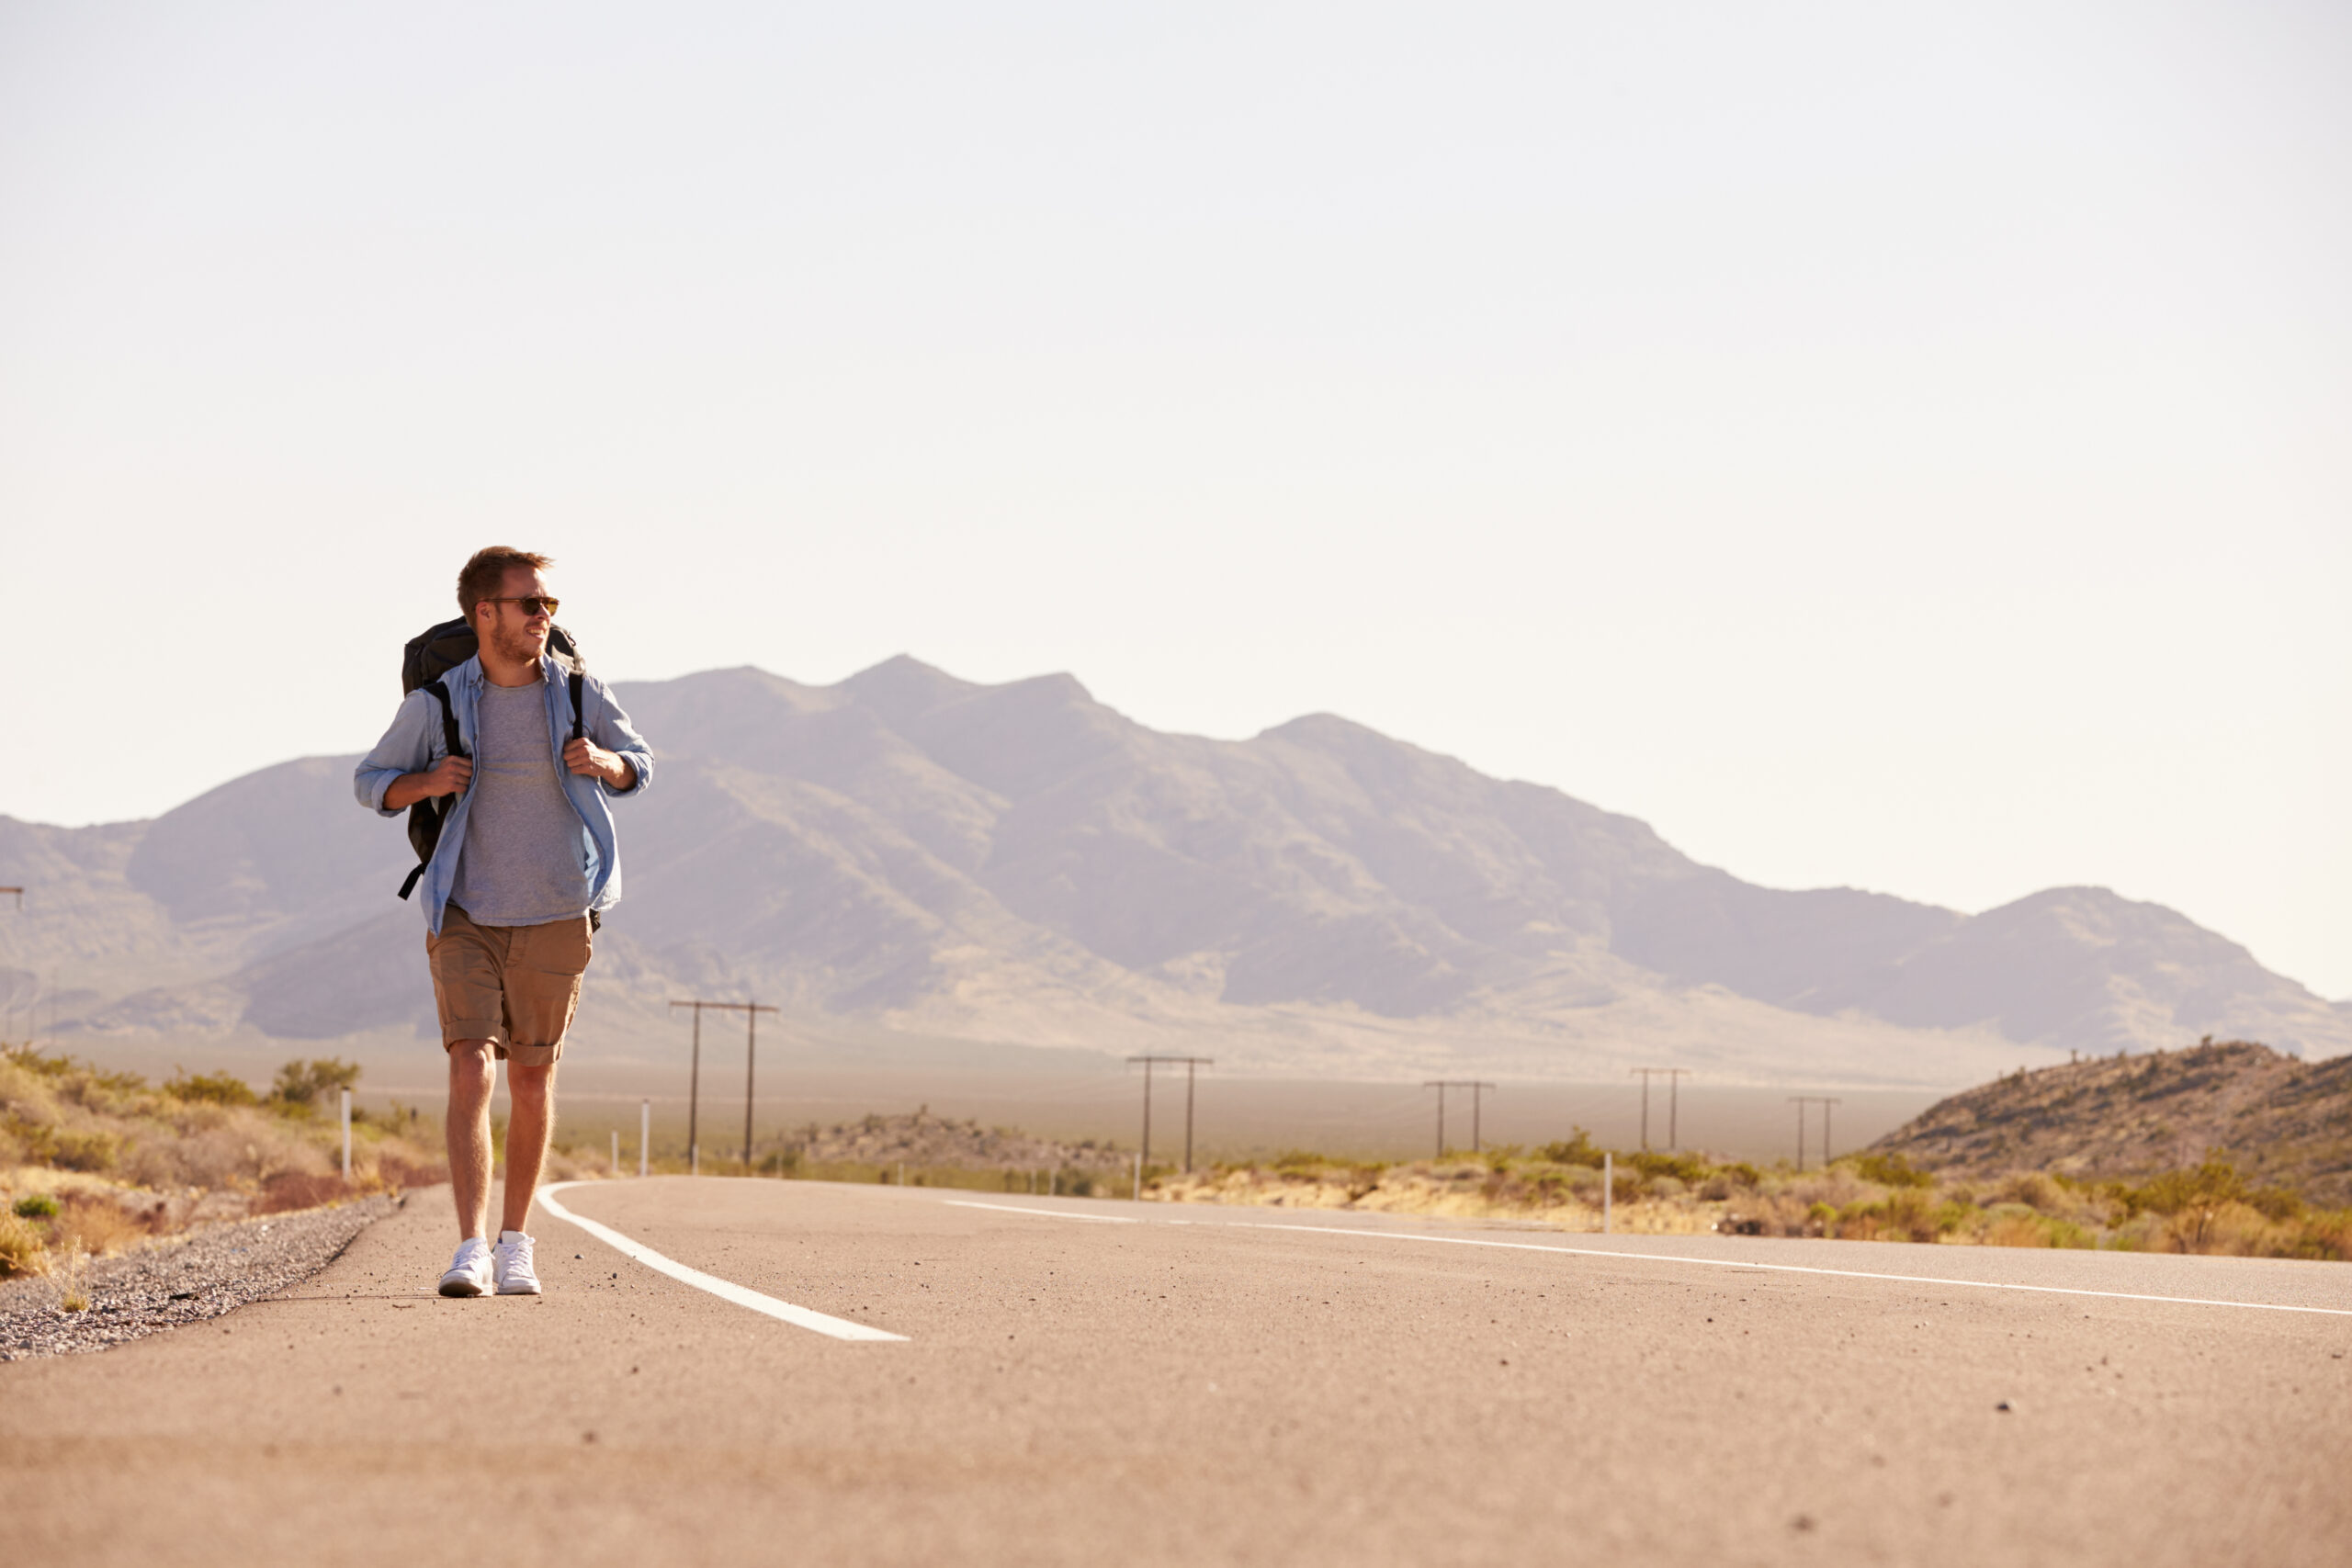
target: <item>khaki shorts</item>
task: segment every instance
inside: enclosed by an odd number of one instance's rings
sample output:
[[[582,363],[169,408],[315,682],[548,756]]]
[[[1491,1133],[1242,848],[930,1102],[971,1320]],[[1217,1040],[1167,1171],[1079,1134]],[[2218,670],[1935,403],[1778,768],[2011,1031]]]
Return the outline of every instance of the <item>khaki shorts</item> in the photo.
[[[575,1011],[594,942],[587,916],[542,925],[503,927],[476,925],[458,906],[447,905],[441,932],[427,936],[427,952],[446,1051],[459,1041],[491,1040],[497,1056],[527,1066],[551,1065],[560,1059],[565,1036]]]

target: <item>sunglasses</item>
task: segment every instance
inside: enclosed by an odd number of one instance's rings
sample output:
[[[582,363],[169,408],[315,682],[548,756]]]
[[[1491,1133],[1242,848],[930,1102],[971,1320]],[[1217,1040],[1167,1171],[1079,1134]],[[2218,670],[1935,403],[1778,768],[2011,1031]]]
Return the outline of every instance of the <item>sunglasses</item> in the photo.
[[[544,615],[551,618],[558,613],[560,601],[556,597],[548,595],[526,595],[486,598],[481,602],[495,604],[516,603],[526,616]]]

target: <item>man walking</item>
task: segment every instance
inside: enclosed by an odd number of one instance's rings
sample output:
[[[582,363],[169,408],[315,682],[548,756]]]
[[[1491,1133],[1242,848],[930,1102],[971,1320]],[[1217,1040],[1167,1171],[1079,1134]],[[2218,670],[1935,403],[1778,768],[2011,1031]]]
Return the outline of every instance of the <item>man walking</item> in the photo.
[[[553,1124],[555,1074],[592,951],[595,914],[617,903],[623,885],[609,799],[641,793],[650,777],[652,755],[602,682],[582,676],[579,738],[573,739],[568,667],[547,649],[558,602],[547,586],[548,557],[496,546],[475,553],[458,578],[458,600],[477,637],[479,653],[442,676],[465,755],[447,753],[439,701],[424,688],[408,694],[390,728],[355,773],[359,801],[388,818],[424,799],[448,796],[439,840],[422,878],[428,957],[449,1074],[447,1139],[460,1245],[438,1288],[444,1296],[539,1293],[526,1224]],[[502,1226],[494,1247],[486,1239],[492,1165],[490,1107],[497,1073],[493,1058],[507,1061],[511,1111]]]

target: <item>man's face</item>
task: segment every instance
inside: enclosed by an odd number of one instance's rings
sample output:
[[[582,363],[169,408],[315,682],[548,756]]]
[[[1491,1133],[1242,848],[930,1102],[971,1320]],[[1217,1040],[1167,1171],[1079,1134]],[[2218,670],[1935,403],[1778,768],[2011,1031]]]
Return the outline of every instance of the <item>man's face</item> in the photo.
[[[476,604],[475,624],[478,637],[489,644],[501,658],[515,661],[536,660],[543,654],[553,616],[542,607],[535,614],[527,612],[522,600],[552,593],[540,570],[529,568],[510,568],[494,603],[488,598]]]

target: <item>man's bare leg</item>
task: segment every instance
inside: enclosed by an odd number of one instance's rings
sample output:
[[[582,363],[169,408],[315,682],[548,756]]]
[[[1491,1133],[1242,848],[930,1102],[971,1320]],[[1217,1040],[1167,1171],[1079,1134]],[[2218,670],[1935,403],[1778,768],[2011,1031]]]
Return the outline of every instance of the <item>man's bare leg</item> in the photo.
[[[449,1082],[447,1138],[457,1219],[462,1240],[470,1237],[487,1238],[488,1196],[492,1167],[490,1108],[497,1077],[491,1042],[483,1039],[456,1042],[448,1047]]]
[[[503,1203],[503,1229],[525,1233],[554,1122],[554,1088],[558,1063],[527,1066],[509,1061],[508,1077],[511,1113],[506,1143],[506,1171]],[[488,1171],[484,1167],[485,1192]]]

